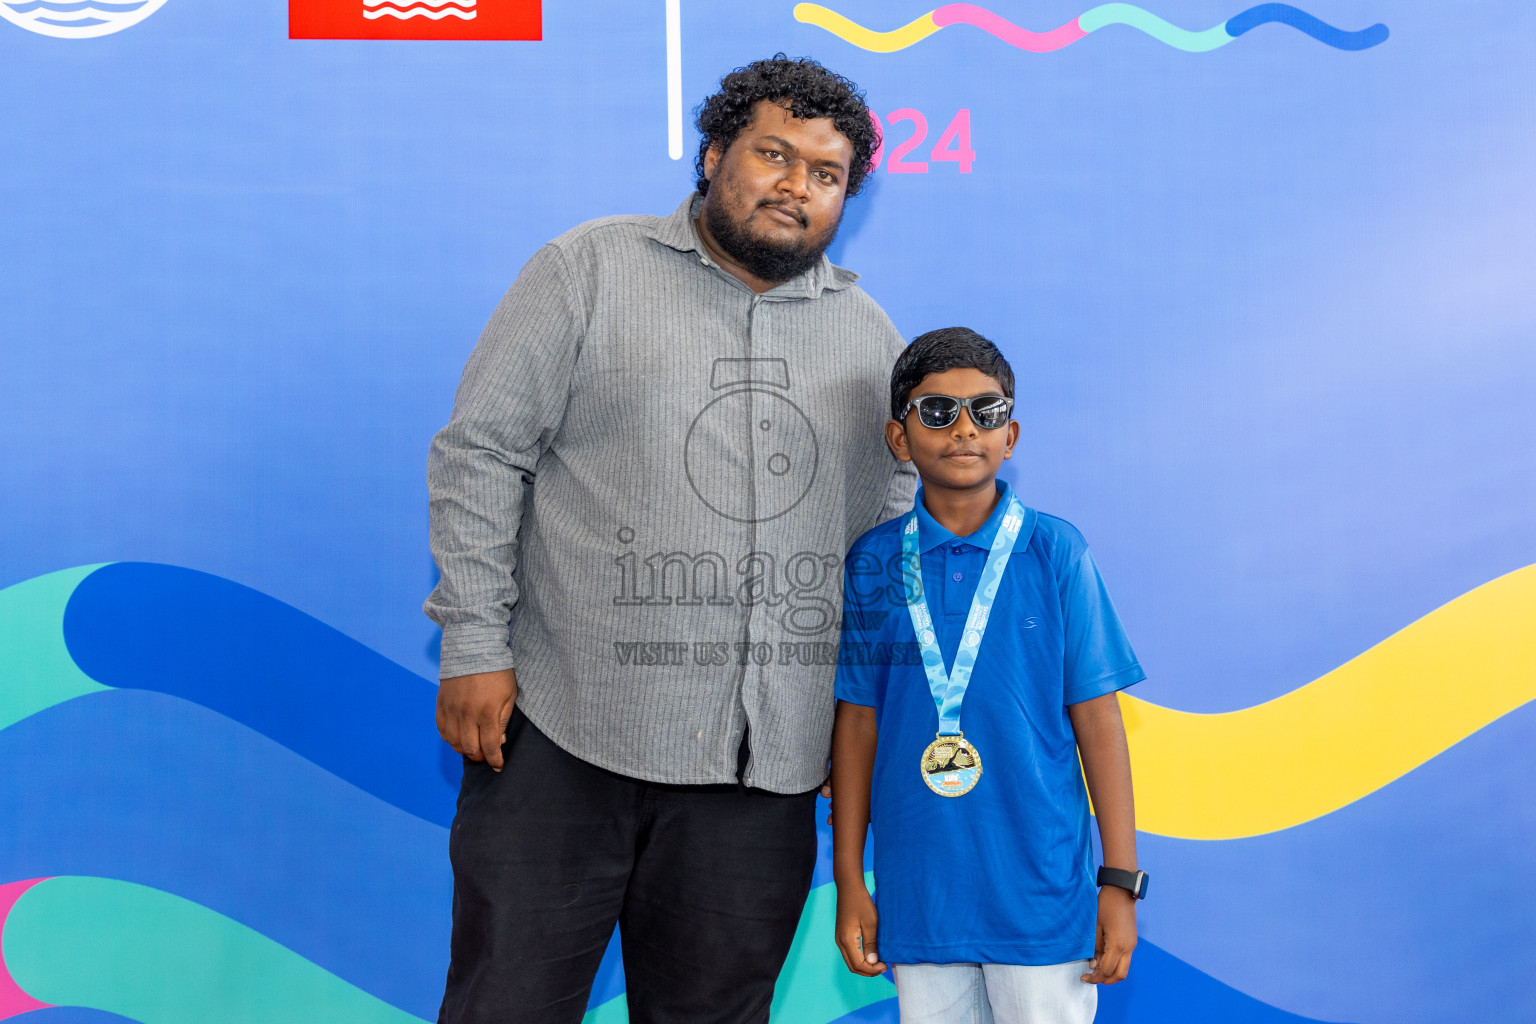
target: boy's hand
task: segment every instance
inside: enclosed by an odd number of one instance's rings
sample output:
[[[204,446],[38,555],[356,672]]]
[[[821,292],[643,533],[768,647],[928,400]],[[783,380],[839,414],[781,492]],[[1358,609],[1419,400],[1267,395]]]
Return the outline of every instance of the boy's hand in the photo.
[[[1089,962],[1092,972],[1081,976],[1081,981],[1092,984],[1114,984],[1127,976],[1133,950],[1137,942],[1135,899],[1127,890],[1106,884],[1100,890],[1098,901],[1098,913],[1095,958]]]
[[[877,943],[878,915],[872,899],[862,884],[838,887],[836,926],[836,938],[839,949],[849,970],[860,975],[873,977],[885,973],[886,965],[879,959]]]

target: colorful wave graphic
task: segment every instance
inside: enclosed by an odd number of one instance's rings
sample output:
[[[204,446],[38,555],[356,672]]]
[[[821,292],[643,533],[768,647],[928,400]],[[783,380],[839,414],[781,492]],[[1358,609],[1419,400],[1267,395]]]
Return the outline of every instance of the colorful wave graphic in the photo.
[[[109,687],[153,691],[183,698],[240,722],[347,781],[412,814],[444,826],[451,822],[458,784],[458,758],[439,741],[434,724],[436,686],[297,609],[207,573],[148,563],[114,563],[51,573],[0,591],[0,727],[59,701]]]
[[[0,726],[64,699],[111,686],[177,695],[244,723],[324,768],[401,809],[443,826],[451,821],[457,769],[433,731],[433,685],[311,618],[251,590],[190,570],[136,562],[58,572],[0,591],[0,618],[32,627],[0,635],[0,653],[17,682],[0,692]],[[1127,696],[1122,697],[1138,790],[1138,823],[1145,832],[1188,839],[1232,839],[1290,828],[1361,799],[1536,696],[1536,635],[1526,627],[1536,616],[1536,567],[1531,565],[1462,595],[1320,679],[1258,707],[1217,715],[1182,713]],[[321,715],[291,713],[322,691],[351,713],[353,729],[338,737]],[[273,634],[293,635],[299,642],[278,649],[264,641]],[[226,675],[211,676],[205,666],[223,661]],[[1446,685],[1466,678],[1479,680],[1475,689]],[[388,763],[371,754],[380,748],[392,751]]]
[[[457,783],[457,757],[445,756],[432,724],[432,685],[296,609],[214,575],[140,562],[68,569],[0,590],[0,902],[9,894],[17,906],[1,930],[0,1017],[37,1014],[38,1022],[310,1019],[274,1007],[253,970],[296,978],[334,1020],[432,1019],[439,999],[448,945],[446,831]],[[1249,732],[1289,728],[1292,760],[1305,766],[1327,736],[1312,720],[1350,707],[1349,693],[1394,675],[1392,697],[1403,710],[1385,726],[1415,737],[1381,761],[1397,772],[1405,758],[1425,760],[1519,699],[1518,685],[1456,722],[1435,702],[1435,682],[1472,675],[1532,680],[1533,650],[1507,635],[1536,608],[1536,566],[1468,593],[1295,694],[1230,716],[1183,716],[1142,702],[1127,704],[1144,818],[1173,813],[1157,806],[1156,790],[1178,785],[1219,825],[1230,797],[1196,785],[1254,742]],[[827,937],[835,902],[821,869],[776,998],[774,1018],[791,1024],[894,1021],[889,985],[844,972]],[[1293,1024],[1306,1020],[1249,997],[1144,940],[1131,982],[1101,996],[1100,1019]],[[611,950],[594,988],[587,1024],[625,1020],[619,958]],[[1194,780],[1147,782],[1148,775],[1210,743],[1216,760],[1195,756]],[[177,947],[156,922],[173,921],[199,938]],[[124,923],[117,939],[91,913],[107,913]],[[1319,716],[1308,692],[1328,698],[1328,714]],[[208,1014],[204,1000],[221,992],[222,1012]]]
[[[1355,51],[1374,47],[1388,39],[1388,27],[1379,23],[1357,31],[1341,30],[1290,4],[1262,3],[1206,30],[1192,31],[1177,26],[1137,6],[1126,3],[1101,4],[1057,28],[1043,32],[1028,31],[986,8],[967,3],[946,4],[890,31],[873,31],[824,6],[801,2],[794,7],[794,18],[803,23],[814,25],[864,50],[886,53],[904,49],[951,25],[971,25],[1018,49],[1039,54],[1060,49],[1110,25],[1127,25],[1173,48],[1188,52],[1209,52],[1262,25],[1272,23],[1287,25],[1335,49]]]
[[[1136,782],[1138,828],[1161,835],[1201,840],[1242,838],[1289,828],[1337,810],[1372,793],[1536,697],[1536,566],[1529,566],[1489,582],[1449,602],[1314,682],[1259,706],[1223,714],[1195,714],[1163,708],[1128,695],[1121,695]]]
[[[345,981],[417,1016],[434,1017],[447,965],[451,884],[446,861],[448,829],[408,814],[346,782],[246,726],[180,698],[133,690],[108,690],[61,703],[0,732],[0,833],[0,880],[56,875],[108,877],[174,893],[254,929]],[[91,737],[88,750],[61,757],[70,737]]]
[[[0,1017],[46,1006],[80,1006],[109,1012],[148,1024],[263,1024],[279,1020],[295,1024],[418,1024],[423,1019],[406,1013],[345,982],[248,927],[190,901],[148,887],[106,878],[54,877],[24,882],[0,923],[5,970],[32,1006],[13,1001],[11,1013],[0,1003]]]

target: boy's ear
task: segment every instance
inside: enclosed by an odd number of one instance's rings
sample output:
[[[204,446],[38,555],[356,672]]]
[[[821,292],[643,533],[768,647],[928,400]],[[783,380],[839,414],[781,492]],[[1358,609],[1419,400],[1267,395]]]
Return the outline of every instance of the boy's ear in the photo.
[[[899,460],[905,462],[912,462],[903,423],[896,420],[889,420],[886,425],[885,432],[887,443],[893,454]]]

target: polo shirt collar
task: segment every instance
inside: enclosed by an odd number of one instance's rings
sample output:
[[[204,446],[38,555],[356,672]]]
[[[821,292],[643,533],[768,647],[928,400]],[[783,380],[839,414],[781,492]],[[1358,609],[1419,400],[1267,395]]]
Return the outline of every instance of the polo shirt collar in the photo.
[[[706,251],[699,237],[695,222],[703,197],[696,191],[687,196],[671,216],[657,220],[645,231],[651,238],[677,251],[705,256]],[[824,253],[819,262],[808,271],[763,293],[763,298],[818,298],[823,291],[838,291],[856,282],[861,275],[833,264]],[[743,287],[747,287],[723,270],[713,267],[717,271]]]
[[[919,488],[914,505],[919,525],[918,536],[920,554],[947,544],[966,544],[989,551],[1013,496],[1013,491],[1006,481],[998,479],[996,483],[999,494],[998,500],[991,514],[985,523],[973,533],[965,537],[957,537],[933,518],[923,503],[923,488]],[[1021,538],[1025,538],[1027,534],[1021,533]]]

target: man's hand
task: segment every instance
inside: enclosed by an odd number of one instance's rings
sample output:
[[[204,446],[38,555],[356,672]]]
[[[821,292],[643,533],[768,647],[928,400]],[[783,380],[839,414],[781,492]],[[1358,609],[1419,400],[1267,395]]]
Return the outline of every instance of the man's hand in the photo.
[[[838,890],[835,938],[846,965],[853,973],[873,977],[884,973],[886,965],[879,960],[877,944],[878,915],[871,896],[862,883],[855,885],[839,885]]]
[[[507,670],[447,678],[441,681],[436,708],[436,724],[443,739],[455,750],[473,760],[487,762],[492,769],[499,772],[503,767],[502,745],[505,741],[505,728],[515,703],[517,687],[514,671]]]
[[[1135,911],[1135,898],[1126,890],[1106,884],[1101,888],[1098,899],[1098,914],[1095,957],[1090,963],[1091,973],[1082,975],[1080,980],[1092,984],[1114,984],[1127,976],[1133,950],[1137,942]]]

